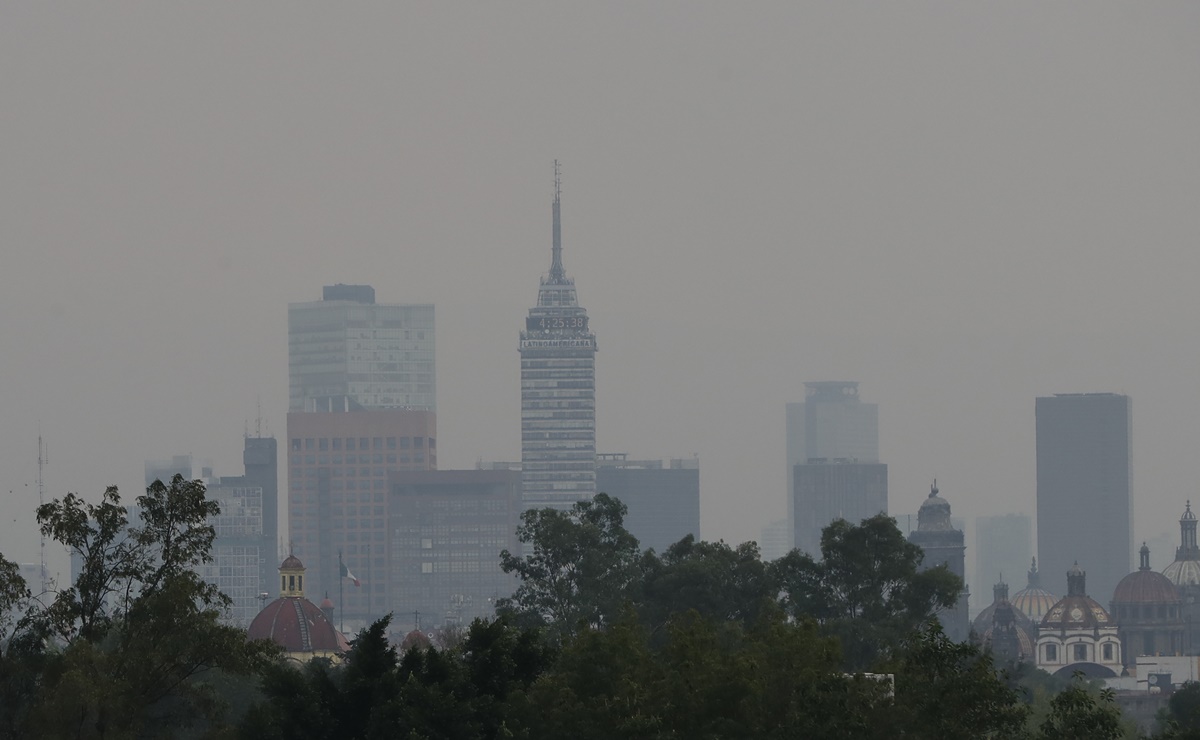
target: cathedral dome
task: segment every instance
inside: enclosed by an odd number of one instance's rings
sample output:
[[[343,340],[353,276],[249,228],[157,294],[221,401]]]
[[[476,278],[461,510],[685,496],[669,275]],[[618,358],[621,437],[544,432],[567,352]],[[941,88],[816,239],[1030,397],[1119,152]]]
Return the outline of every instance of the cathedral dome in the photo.
[[[269,639],[283,647],[287,653],[340,653],[349,650],[349,644],[328,620],[323,612],[309,600],[301,597],[281,597],[270,603],[255,617],[248,630],[248,636],[252,639]]]
[[[1200,585],[1200,561],[1190,560],[1177,560],[1168,565],[1161,574],[1175,586],[1189,586]]]
[[[1007,628],[1018,644],[1008,647],[1014,654],[1006,657],[1033,656],[1036,639],[1037,628],[1034,622],[1022,612],[1014,607],[1008,599],[1008,585],[1002,582],[994,585],[994,601],[979,614],[972,623],[972,629],[982,644],[992,647],[994,651],[998,649],[997,626]]]
[[[336,656],[349,650],[349,645],[344,636],[334,628],[332,621],[322,610],[304,597],[303,586],[305,569],[301,561],[292,554],[280,564],[280,597],[265,606],[252,621],[247,631],[249,639],[269,639],[282,647],[288,654],[298,654],[309,657],[316,655]]]
[[[1040,630],[1065,630],[1094,629],[1112,627],[1113,623],[1108,613],[1098,602],[1086,595],[1085,588],[1085,574],[1077,562],[1068,572],[1068,595],[1059,600],[1045,615],[1040,624]]]
[[[1059,598],[1041,587],[1039,574],[1037,569],[1036,558],[1034,558],[1030,569],[1027,574],[1028,579],[1026,588],[1019,591],[1011,598],[1010,603],[1036,624],[1040,622],[1047,612],[1058,602]]]
[[[1161,572],[1175,586],[1180,587],[1200,585],[1200,548],[1197,543],[1197,519],[1190,509],[1190,499],[1180,520],[1181,536],[1181,544],[1177,550],[1175,560]]]
[[[1141,557],[1139,570],[1127,575],[1118,583],[1112,598],[1112,604],[1178,604],[1182,602],[1179,592],[1168,576],[1154,571],[1149,566],[1149,549],[1144,542],[1140,552]],[[1200,566],[1196,561],[1183,561],[1193,563]]]
[[[918,513],[918,531],[948,531],[953,529],[950,504],[943,498],[939,496],[939,491],[934,480],[929,495],[919,508]]]

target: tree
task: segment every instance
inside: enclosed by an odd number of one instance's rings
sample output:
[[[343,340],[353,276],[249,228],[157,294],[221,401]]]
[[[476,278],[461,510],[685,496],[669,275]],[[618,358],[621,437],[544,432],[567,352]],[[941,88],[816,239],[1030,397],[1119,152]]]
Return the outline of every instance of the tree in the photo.
[[[1007,683],[1004,676],[997,673],[990,654],[969,643],[955,643],[947,638],[935,622],[931,622],[906,639],[893,662],[885,669],[896,676],[896,707],[893,721],[905,736],[939,738],[971,737],[976,738],[1022,738],[1029,709],[1022,702],[1018,691]]]
[[[524,623],[544,625],[556,632],[572,631],[579,626],[604,624],[618,613],[637,575],[639,543],[622,525],[627,508],[618,500],[600,492],[593,499],[576,502],[568,513],[550,509],[524,511],[517,533],[528,554],[523,556],[504,550],[501,554],[501,566],[505,573],[516,573],[522,582],[511,598],[500,600],[497,612],[513,614]]]
[[[821,541],[822,561],[796,550],[771,563],[771,570],[781,589],[781,603],[790,616],[814,618],[828,633],[840,638],[848,669],[865,670],[881,658],[887,658],[904,638],[933,616],[937,609],[953,606],[963,586],[962,581],[944,566],[919,571],[923,551],[903,537],[893,519],[881,514],[855,525],[839,519],[824,529]]]
[[[1071,685],[1052,699],[1050,713],[1040,728],[1043,737],[1058,740],[1118,740],[1124,736],[1120,711],[1115,702],[1115,694],[1110,688],[1094,693],[1088,689],[1081,674],[1077,673]]]
[[[228,599],[198,577],[193,567],[210,559],[209,550],[216,534],[206,519],[219,511],[216,503],[207,499],[203,484],[176,476],[169,486],[156,482],[138,500],[142,523],[131,528],[117,488],[107,488],[99,504],[89,505],[73,493],[39,507],[37,515],[43,533],[62,543],[82,560],[82,569],[74,584],[57,594],[48,608],[32,613],[26,623],[29,649],[25,664],[36,666],[38,690],[23,722],[23,735],[93,737],[151,734],[172,735],[194,725],[215,727],[222,721],[222,707],[210,678],[218,671],[240,676],[256,671],[279,653],[274,644],[248,641],[242,630],[219,623]]]
[[[694,610],[704,618],[719,622],[736,621],[747,627],[753,624],[777,595],[778,589],[754,542],[747,542],[734,548],[723,542],[697,542],[692,535],[687,535],[659,557],[651,551],[644,555],[641,562],[640,588],[636,596],[642,620],[656,633],[675,615]]]

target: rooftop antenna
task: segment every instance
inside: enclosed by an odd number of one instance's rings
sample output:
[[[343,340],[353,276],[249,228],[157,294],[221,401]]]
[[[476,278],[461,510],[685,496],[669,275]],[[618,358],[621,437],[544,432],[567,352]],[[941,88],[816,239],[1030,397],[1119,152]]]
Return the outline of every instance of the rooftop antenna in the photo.
[[[565,273],[562,263],[561,253],[562,249],[561,232],[560,200],[561,190],[561,174],[559,161],[554,159],[554,199],[552,207],[552,263],[550,271],[550,283],[561,283],[565,281]]]
[[[256,438],[262,438],[262,419],[261,398],[261,394],[256,397]]]
[[[38,472],[37,483],[39,503],[39,508],[45,504],[43,474],[43,467],[49,463],[48,455],[40,432],[38,438]],[[40,536],[40,573],[42,594],[49,591],[45,549],[46,545],[45,535],[43,532]]]

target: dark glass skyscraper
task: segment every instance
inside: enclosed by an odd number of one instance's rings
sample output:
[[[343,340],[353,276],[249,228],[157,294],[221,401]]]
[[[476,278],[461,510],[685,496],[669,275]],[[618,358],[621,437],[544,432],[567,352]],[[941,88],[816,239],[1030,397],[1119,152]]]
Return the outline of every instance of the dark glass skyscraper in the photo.
[[[1088,572],[1089,589],[1102,601],[1110,597],[1119,580],[1131,571],[1133,514],[1131,492],[1131,404],[1129,396],[1107,393],[1061,394],[1035,399],[1038,560],[1044,578],[1059,579],[1076,563]]]
[[[549,274],[541,280],[536,306],[529,310],[525,330],[520,333],[523,504],[527,508],[550,507],[564,509],[596,493],[595,394],[595,367],[596,339],[589,327],[587,311],[579,306],[574,281],[566,276],[562,261],[559,177],[555,162],[555,194],[552,210],[552,261]]]

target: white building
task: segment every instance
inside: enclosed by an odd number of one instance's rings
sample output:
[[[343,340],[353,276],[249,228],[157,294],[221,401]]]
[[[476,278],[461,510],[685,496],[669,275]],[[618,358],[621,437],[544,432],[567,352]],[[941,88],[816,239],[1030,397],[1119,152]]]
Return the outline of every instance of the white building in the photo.
[[[1078,671],[1090,678],[1109,678],[1119,675],[1123,669],[1121,649],[1117,626],[1099,603],[1087,596],[1085,586],[1085,573],[1076,563],[1067,573],[1068,593],[1048,611],[1039,626],[1037,646],[1037,666],[1048,672],[1068,677]]]

